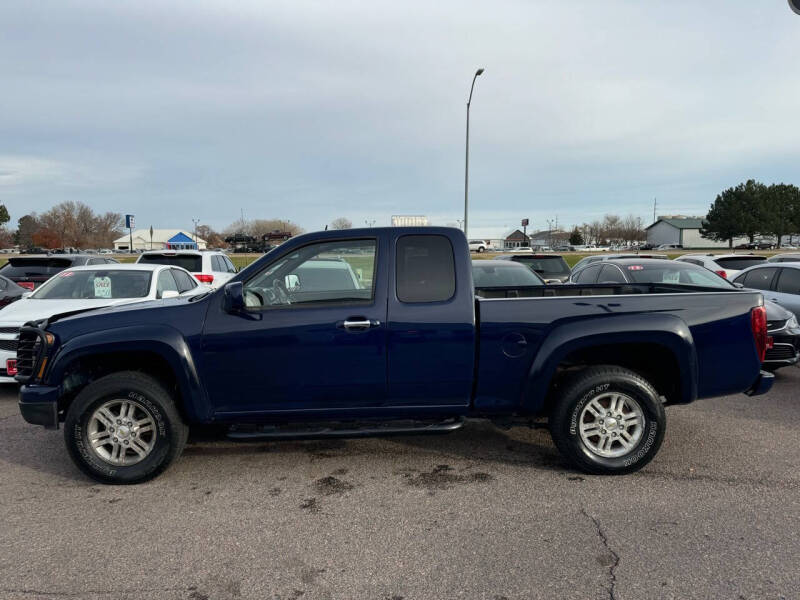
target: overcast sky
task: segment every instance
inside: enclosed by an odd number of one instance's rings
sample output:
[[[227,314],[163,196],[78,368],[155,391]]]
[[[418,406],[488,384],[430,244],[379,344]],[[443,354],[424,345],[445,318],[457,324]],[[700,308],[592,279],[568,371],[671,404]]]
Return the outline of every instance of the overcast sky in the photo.
[[[800,21],[783,0],[621,2],[569,0],[504,2],[190,1],[89,2],[5,0],[0,6],[0,197],[14,219],[65,200],[82,200],[98,210],[135,213],[139,227],[191,227],[193,217],[220,229],[238,218],[287,218],[312,231],[341,216],[388,226],[391,214],[423,214],[436,224],[452,224],[463,215],[465,102],[475,67],[487,68],[476,84],[471,114],[470,236],[498,236],[527,216],[535,229],[547,229],[547,218],[569,226],[613,212],[652,218],[654,196],[661,214],[704,214],[718,191],[748,178],[800,184],[800,67],[797,60]]]

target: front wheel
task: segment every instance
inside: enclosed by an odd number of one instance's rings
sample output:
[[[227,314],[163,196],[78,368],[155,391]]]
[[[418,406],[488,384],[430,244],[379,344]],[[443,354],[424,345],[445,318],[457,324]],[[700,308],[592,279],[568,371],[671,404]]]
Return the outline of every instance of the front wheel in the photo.
[[[657,392],[649,382],[635,372],[615,366],[599,366],[586,369],[569,382],[555,404],[549,423],[552,437],[561,454],[574,465],[584,471],[595,474],[623,474],[633,472],[645,466],[659,450],[665,433],[666,419],[664,408]]]
[[[102,483],[117,484],[131,484],[146,481],[163,472],[182,451],[188,436],[188,428],[181,418],[170,394],[158,380],[138,372],[122,372],[111,374],[94,381],[81,391],[69,407],[65,423],[65,442],[72,460],[88,476]]]

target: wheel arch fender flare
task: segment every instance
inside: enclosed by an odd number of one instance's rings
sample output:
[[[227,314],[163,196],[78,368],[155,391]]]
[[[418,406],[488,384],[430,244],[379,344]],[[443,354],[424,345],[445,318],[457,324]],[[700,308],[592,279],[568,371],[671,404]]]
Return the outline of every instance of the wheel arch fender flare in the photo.
[[[175,378],[182,397],[182,407],[190,420],[202,420],[208,417],[211,411],[210,403],[200,380],[197,367],[188,342],[178,330],[166,325],[137,325],[86,333],[69,339],[57,350],[48,369],[46,380],[55,384],[61,382],[70,366],[77,360],[107,354],[146,352],[156,355],[168,364]]]
[[[663,313],[641,313],[620,315],[578,320],[558,325],[550,331],[535,356],[523,389],[522,405],[526,411],[538,411],[543,405],[553,378],[559,365],[573,352],[603,346],[621,346],[640,344],[655,345],[666,349],[674,358],[680,373],[680,400],[683,404],[697,398],[698,365],[696,349],[691,331],[685,321],[674,315]]]

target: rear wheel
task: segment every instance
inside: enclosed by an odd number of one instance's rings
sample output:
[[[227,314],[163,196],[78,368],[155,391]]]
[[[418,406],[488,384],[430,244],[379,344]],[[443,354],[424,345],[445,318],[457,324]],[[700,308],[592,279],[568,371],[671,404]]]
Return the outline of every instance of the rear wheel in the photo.
[[[71,457],[77,466],[90,477],[103,483],[126,484],[143,482],[163,472],[181,452],[188,436],[188,428],[181,418],[171,396],[158,380],[138,372],[120,372],[103,377],[91,383],[79,393],[69,408],[65,424],[65,442]]]
[[[554,441],[562,455],[578,468],[593,474],[622,474],[636,471],[648,463],[659,450],[666,429],[666,415],[658,394],[651,384],[635,372],[615,366],[599,366],[585,369],[566,385],[550,417],[550,430]]]

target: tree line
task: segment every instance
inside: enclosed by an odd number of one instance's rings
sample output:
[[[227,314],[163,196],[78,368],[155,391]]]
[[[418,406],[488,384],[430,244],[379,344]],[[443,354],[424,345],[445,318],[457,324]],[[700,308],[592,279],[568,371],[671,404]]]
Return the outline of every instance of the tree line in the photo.
[[[746,237],[752,244],[757,236],[766,236],[775,237],[780,247],[783,236],[797,233],[800,229],[800,189],[793,185],[781,183],[768,185],[752,179],[725,190],[719,194],[711,205],[700,232],[703,237],[718,241],[727,241],[732,248],[734,239]]]
[[[87,205],[81,202],[68,201],[60,203],[42,214],[32,213],[19,217],[17,229],[10,237],[14,244],[19,246],[23,250],[36,247],[48,249],[73,247],[78,248],[97,248],[112,247],[114,239],[121,236],[123,221],[121,214],[112,212],[96,213]]]
[[[625,217],[613,214],[606,214],[602,220],[595,220],[589,223],[574,226],[570,234],[569,241],[570,245],[631,245],[646,239],[646,233],[644,229],[644,224],[641,218],[631,214]]]

